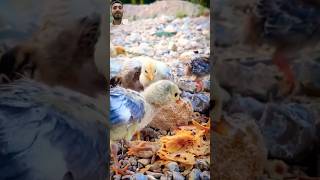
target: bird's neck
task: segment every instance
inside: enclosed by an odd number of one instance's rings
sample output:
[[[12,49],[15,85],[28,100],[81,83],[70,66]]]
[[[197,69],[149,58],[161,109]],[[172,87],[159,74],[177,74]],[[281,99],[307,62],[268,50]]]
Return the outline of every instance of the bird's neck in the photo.
[[[147,126],[152,120],[157,112],[157,108],[151,104],[147,103],[145,105],[145,112],[146,112],[144,117],[143,118],[143,119],[139,125],[138,129],[140,130]]]

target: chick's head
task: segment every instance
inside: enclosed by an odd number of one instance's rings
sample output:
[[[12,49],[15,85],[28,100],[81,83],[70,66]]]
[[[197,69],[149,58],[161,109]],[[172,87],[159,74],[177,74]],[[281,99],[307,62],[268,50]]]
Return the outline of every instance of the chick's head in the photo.
[[[157,72],[156,64],[154,62],[150,61],[146,62],[142,65],[142,71],[143,75],[147,80],[152,81],[154,80]]]
[[[147,102],[153,105],[160,106],[175,102],[178,103],[179,103],[181,99],[180,96],[181,95],[181,91],[176,84],[169,80],[161,80],[154,83],[149,86],[144,90],[143,94]]]

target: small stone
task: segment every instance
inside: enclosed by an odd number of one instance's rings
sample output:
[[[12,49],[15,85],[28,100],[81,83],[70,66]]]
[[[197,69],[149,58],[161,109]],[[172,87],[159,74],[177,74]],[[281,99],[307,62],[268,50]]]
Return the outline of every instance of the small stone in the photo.
[[[160,170],[161,172],[161,164],[159,163],[154,163],[154,165],[153,163],[149,169],[151,171],[155,172],[156,170]]]
[[[156,178],[150,175],[147,175],[148,180],[158,180]]]
[[[144,167],[145,166],[141,163],[138,163],[138,168],[140,169]]]
[[[167,175],[164,175],[160,177],[160,180],[172,180],[172,177]]]
[[[189,99],[192,105],[193,109],[195,112],[199,112],[205,114],[208,112],[209,108],[209,99],[210,101],[209,93],[204,92],[198,93],[193,94],[188,92],[183,92],[181,96],[183,97],[181,98],[185,98]]]
[[[158,173],[147,171],[146,170],[146,174],[149,175],[150,175],[156,178],[160,178],[163,174],[162,173]]]
[[[193,169],[188,176],[188,180],[200,180],[200,176],[201,172],[199,169]]]
[[[175,172],[179,172],[179,167],[177,163],[175,162],[171,162],[167,164],[166,167],[172,172],[177,171]]]
[[[170,41],[168,46],[168,50],[169,49],[173,51],[177,51],[177,46],[174,42]]]
[[[184,176],[183,176],[178,172],[173,172],[173,179],[176,180],[184,180],[185,179]]]
[[[124,175],[126,176],[122,176],[121,180],[131,180],[131,175]]]
[[[132,157],[131,158],[130,156],[129,161],[132,166],[136,166],[137,164],[137,162],[136,158]]]
[[[173,25],[169,25],[163,30],[166,32],[172,33],[176,33],[177,31],[176,27],[173,26]]]
[[[114,175],[113,178],[113,180],[121,180],[121,175]]]
[[[122,166],[130,165],[131,164],[129,160],[123,160],[121,164],[122,164]]]
[[[209,171],[205,171],[200,174],[200,179],[203,180],[210,180],[210,172]]]
[[[197,159],[199,160],[196,160],[196,165],[194,166],[202,171],[210,170],[209,169],[209,163],[205,160],[201,159]]]
[[[165,130],[160,130],[161,135],[167,135],[167,131]]]
[[[148,180],[149,178],[145,175],[141,173],[137,173],[135,174],[133,179],[136,180]]]
[[[149,164],[150,164],[150,159],[140,159],[137,161],[145,166]]]

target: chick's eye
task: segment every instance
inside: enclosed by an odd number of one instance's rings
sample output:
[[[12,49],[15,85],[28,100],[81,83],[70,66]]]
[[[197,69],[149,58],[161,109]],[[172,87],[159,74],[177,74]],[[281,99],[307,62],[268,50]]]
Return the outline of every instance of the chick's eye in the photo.
[[[148,73],[146,69],[145,72],[146,73]]]
[[[175,95],[176,98],[178,95],[178,93],[173,94]]]

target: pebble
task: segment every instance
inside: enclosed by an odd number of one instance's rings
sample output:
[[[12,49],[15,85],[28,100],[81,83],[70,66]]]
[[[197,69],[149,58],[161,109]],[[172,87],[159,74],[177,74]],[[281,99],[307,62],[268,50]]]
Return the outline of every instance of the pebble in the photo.
[[[172,172],[176,172],[174,171],[179,172],[179,167],[177,163],[175,162],[171,162],[166,165],[166,167]]]
[[[210,172],[209,171],[205,171],[200,174],[200,179],[203,180],[210,180]]]
[[[167,131],[165,130],[160,130],[161,135],[167,135]]]
[[[121,175],[114,175],[113,178],[113,180],[121,180]]]
[[[188,180],[200,180],[200,176],[201,172],[199,169],[193,169],[188,176]]]
[[[196,160],[196,162],[195,167],[203,171],[208,170],[209,170],[209,164],[206,160],[200,159]]]
[[[160,177],[160,180],[172,180],[172,177],[167,175],[164,175]]]
[[[184,180],[185,179],[184,176],[180,175],[182,174],[178,172],[173,172],[173,180]]]
[[[160,170],[161,172],[161,167],[160,163],[154,163],[154,165],[153,163],[149,169],[150,171],[157,172],[155,171]]]
[[[149,179],[148,176],[145,175],[141,173],[137,173],[133,176],[134,178],[132,179],[137,180],[148,180]]]
[[[155,177],[148,175],[147,176],[148,180],[157,180]]]
[[[139,162],[137,167],[140,169],[144,167],[145,166],[141,163],[140,164]]]
[[[129,165],[127,164],[131,164],[129,160],[122,160],[121,164],[124,166]],[[120,162],[120,161],[119,160],[119,162]]]
[[[137,161],[135,157],[131,157],[130,156],[129,161],[132,166],[136,166],[137,165]]]
[[[150,164],[150,159],[140,159],[137,161],[145,166],[149,164]]]
[[[124,175],[126,176],[122,176],[121,179],[122,180],[131,180],[132,179],[131,175]]]
[[[161,173],[157,173],[149,171],[146,171],[146,174],[149,175],[150,175],[156,178],[160,178],[163,174]]]

